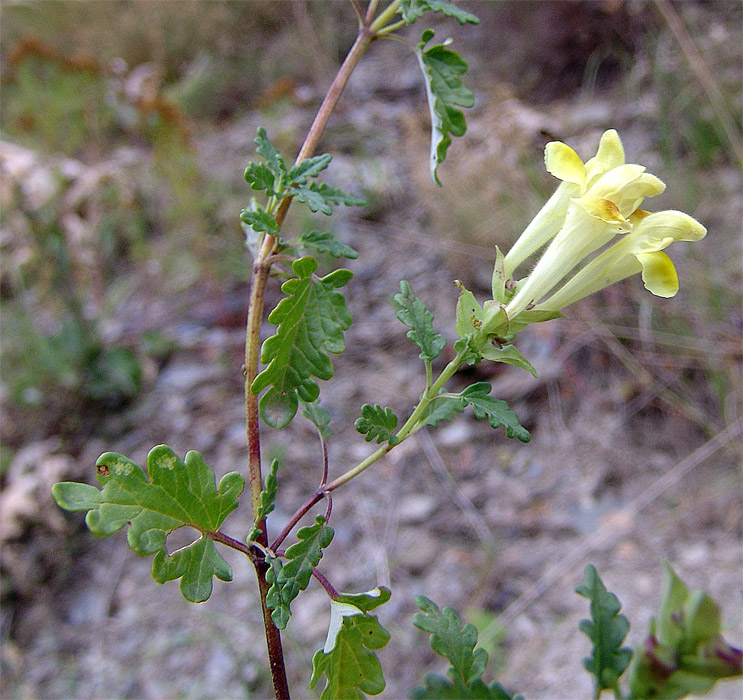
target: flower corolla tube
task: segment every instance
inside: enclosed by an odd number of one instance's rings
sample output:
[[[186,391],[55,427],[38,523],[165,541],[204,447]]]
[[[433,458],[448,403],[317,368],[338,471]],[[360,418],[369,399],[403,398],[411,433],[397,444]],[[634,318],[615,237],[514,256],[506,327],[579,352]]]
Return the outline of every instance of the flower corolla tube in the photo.
[[[673,263],[663,250],[675,241],[696,241],[706,236],[706,229],[692,217],[677,211],[665,211],[651,214],[639,208],[645,199],[664,192],[665,184],[640,165],[625,163],[624,149],[616,130],[608,130],[602,135],[596,156],[584,163],[573,149],[561,142],[549,142],[545,149],[545,163],[547,171],[562,181],[555,192],[502,260],[502,271],[515,291],[505,305],[505,314],[511,323],[526,309],[555,313],[582,298],[631,275],[641,273],[645,287],[655,295],[669,298],[678,292],[678,278]],[[513,273],[524,261],[541,248],[545,250],[527,278],[515,283]],[[620,240],[609,246],[616,236]]]

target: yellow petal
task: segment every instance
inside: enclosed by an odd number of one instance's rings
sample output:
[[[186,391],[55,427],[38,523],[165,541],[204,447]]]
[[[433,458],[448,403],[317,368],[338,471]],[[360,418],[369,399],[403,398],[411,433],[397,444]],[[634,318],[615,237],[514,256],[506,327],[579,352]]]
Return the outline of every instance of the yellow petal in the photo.
[[[564,143],[556,141],[548,143],[545,147],[545,166],[547,171],[557,178],[566,182],[570,182],[583,187],[585,183],[586,172],[583,162],[576,152]]]
[[[645,288],[655,295],[666,298],[674,296],[678,292],[679,286],[677,273],[673,263],[667,254],[659,251],[648,253],[642,253],[635,255],[642,266],[642,278]]]
[[[597,160],[604,164],[606,170],[617,167],[625,163],[625,155],[622,143],[617,131],[613,129],[604,132],[601,138],[596,157]]]
[[[647,215],[638,222],[631,235],[633,252],[637,253],[657,251],[664,249],[673,241],[695,241],[703,239],[707,232],[706,228],[692,217],[682,212],[673,210],[668,210]]]

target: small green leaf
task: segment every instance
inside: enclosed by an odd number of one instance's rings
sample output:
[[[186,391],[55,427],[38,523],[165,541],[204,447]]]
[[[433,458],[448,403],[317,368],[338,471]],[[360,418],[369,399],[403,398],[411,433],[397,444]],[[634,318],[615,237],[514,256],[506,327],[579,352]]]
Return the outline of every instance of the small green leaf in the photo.
[[[215,476],[198,452],[190,451],[182,461],[168,446],[160,445],[151,450],[147,459],[147,475],[136,463],[117,453],[107,452],[98,459],[96,469],[101,491],[92,486],[67,482],[55,484],[51,492],[59,506],[68,510],[78,511],[87,510],[86,523],[93,534],[106,537],[128,525],[127,538],[130,547],[141,556],[156,554],[152,568],[153,579],[161,583],[179,578],[182,593],[190,602],[201,602],[209,598],[212,590],[212,576],[228,582],[232,576],[230,567],[217,551],[209,534],[217,532],[227,515],[236,508],[244,485],[244,478],[237,471],[226,474],[215,488]],[[166,538],[169,533],[185,525],[197,530],[202,536],[193,543],[169,556],[166,550]]]
[[[365,436],[365,440],[369,442],[376,438],[377,443],[388,441],[391,447],[399,443],[399,438],[393,434],[398,422],[398,416],[388,407],[384,408],[377,404],[373,405],[367,404],[362,405],[362,416],[355,421],[355,426],[357,431]]]
[[[629,622],[625,616],[618,614],[621,606],[617,596],[606,590],[595,568],[590,564],[585,567],[585,579],[583,584],[577,586],[575,590],[580,595],[590,600],[591,620],[581,620],[579,628],[593,642],[592,655],[583,661],[585,668],[595,676],[597,695],[604,689],[617,690],[619,678],[624,672],[632,656],[632,650],[628,647],[620,647],[629,629]]]
[[[422,424],[437,428],[440,421],[450,421],[456,416],[463,412],[466,405],[463,399],[459,396],[435,398],[425,411],[422,417]]]
[[[302,401],[302,415],[313,423],[316,427],[321,437],[325,439],[329,438],[333,433],[329,426],[330,421],[330,417],[327,411],[320,406],[318,401],[311,402],[309,403]]]
[[[397,316],[398,320],[411,329],[406,336],[421,349],[420,358],[427,361],[431,361],[438,357],[446,344],[446,337],[434,331],[433,324],[433,315],[426,307],[414,294],[410,285],[407,281],[400,281],[401,292],[395,295],[394,299],[398,307]]]
[[[481,329],[484,317],[484,313],[482,307],[476,299],[473,293],[466,289],[461,282],[457,282],[460,292],[457,302],[456,311],[456,323],[455,330],[460,338],[465,338],[474,334]]]
[[[300,242],[302,248],[309,248],[313,249],[320,254],[326,254],[336,258],[343,257],[349,259],[356,259],[358,256],[358,252],[349,246],[338,241],[331,233],[327,232],[311,231],[302,235]]]
[[[272,196],[277,194],[274,189],[275,179],[275,175],[268,166],[262,163],[258,164],[250,162],[247,167],[244,173],[244,178],[250,185],[252,190],[265,191],[268,196]]]
[[[313,658],[313,672],[309,687],[313,688],[322,675],[326,676],[326,685],[320,700],[344,700],[354,698],[363,700],[365,694],[376,695],[382,692],[385,686],[381,665],[373,652],[384,647],[391,636],[379,623],[377,618],[366,612],[388,601],[391,593],[385,588],[378,588],[363,594],[343,594],[337,599],[331,601],[331,617],[328,635],[324,648],[317,651]]]
[[[476,24],[480,21],[478,17],[456,6],[454,3],[447,0],[401,0],[397,10],[402,16],[406,23],[412,24],[423,15],[425,11],[438,12],[454,18],[461,24],[469,23]]]
[[[317,515],[315,525],[301,528],[297,533],[298,541],[287,549],[285,553],[286,562],[281,565],[276,563],[274,558],[269,559],[270,568],[266,578],[272,583],[266,598],[267,607],[273,610],[272,617],[277,627],[281,630],[285,627],[290,615],[290,604],[309,584],[312,568],[318,564],[323,554],[322,550],[330,544],[334,535],[333,529],[325,524],[325,518]]]
[[[530,442],[530,434],[520,423],[517,415],[509,409],[508,405],[505,401],[494,398],[488,395],[492,387],[488,382],[480,382],[466,388],[460,395],[466,404],[472,406],[475,417],[479,419],[487,418],[492,428],[497,429],[501,425],[505,427],[507,437],[516,438],[525,443]]]
[[[289,280],[282,285],[282,291],[287,295],[269,315],[268,320],[278,326],[277,333],[262,344],[261,361],[268,366],[255,378],[251,388],[254,393],[270,387],[259,403],[262,418],[270,427],[283,428],[292,420],[297,411],[299,398],[310,404],[318,398],[319,388],[313,378],[327,380],[333,376],[333,365],[327,353],[338,354],[345,349],[343,334],[351,325],[351,316],[347,309],[343,295],[335,290],[345,285],[352,276],[350,271],[342,269],[336,270],[321,278],[316,277],[317,262],[308,256],[295,261],[292,266],[297,277]]]
[[[474,94],[461,83],[460,76],[467,71],[467,62],[456,53],[442,45],[434,45],[426,50],[425,46],[434,36],[433,30],[425,30],[415,51],[424,77],[428,99],[432,130],[430,164],[431,176],[436,184],[441,185],[437,173],[438,166],[444,161],[452,136],[462,136],[466,131],[466,121],[463,113],[458,107],[472,107],[474,103]]]
[[[283,157],[268,138],[265,128],[259,127],[257,131],[257,137],[253,140],[257,147],[255,151],[266,160],[268,166],[276,176],[285,176],[287,171]]]
[[[345,193],[324,183],[311,182],[305,186],[293,186],[289,188],[289,192],[301,202],[306,203],[312,212],[320,212],[327,215],[332,215],[333,205],[341,204],[362,206],[366,204],[365,200]]]
[[[452,666],[449,675],[467,685],[480,678],[486,667],[488,655],[484,649],[475,647],[477,640],[477,629],[471,624],[462,625],[454,610],[447,606],[441,612],[434,602],[423,596],[415,596],[416,605],[423,611],[414,615],[413,624],[419,629],[430,634],[430,645],[434,652],[448,659]]]
[[[536,370],[514,345],[510,344],[499,345],[492,341],[484,344],[481,350],[482,358],[492,361],[504,363],[519,367],[528,371],[535,377],[537,376]]]
[[[423,611],[414,615],[413,624],[421,630],[430,634],[430,645],[434,652],[448,659],[451,665],[447,672],[448,678],[433,674],[427,674],[424,678],[425,686],[413,689],[408,696],[413,700],[524,700],[520,695],[511,695],[496,682],[487,685],[480,679],[487,665],[488,653],[482,648],[476,648],[477,638],[477,629],[471,624],[462,625],[456,613],[448,606],[441,611],[434,602],[423,596],[415,596],[415,603]]]
[[[265,209],[257,205],[254,209],[245,209],[241,211],[240,218],[242,222],[250,226],[257,232],[265,232],[273,235],[278,233],[278,226],[273,216],[267,213]]]
[[[314,178],[318,176],[320,172],[326,169],[332,160],[331,154],[322,154],[305,159],[297,165],[293,166],[289,171],[286,179],[288,185],[302,185],[306,183],[308,178]]]
[[[264,520],[274,510],[276,497],[278,489],[277,472],[279,464],[277,459],[273,459],[269,468],[269,472],[266,476],[263,489],[260,494],[259,505],[254,517],[254,524],[247,537],[247,541],[255,540],[262,532],[257,524]]]

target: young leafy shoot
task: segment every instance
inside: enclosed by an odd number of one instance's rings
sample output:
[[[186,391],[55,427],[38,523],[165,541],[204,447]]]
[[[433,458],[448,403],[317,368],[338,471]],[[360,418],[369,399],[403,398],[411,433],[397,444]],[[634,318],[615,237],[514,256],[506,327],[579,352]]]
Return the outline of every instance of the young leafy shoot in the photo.
[[[141,556],[155,554],[152,567],[152,577],[159,583],[179,579],[181,592],[190,602],[203,602],[211,596],[213,576],[223,581],[232,581],[232,569],[217,551],[211,535],[217,532],[228,514],[238,506],[238,498],[244,487],[244,478],[237,472],[226,473],[215,488],[215,476],[198,452],[189,451],[182,461],[168,446],[160,445],[150,451],[147,458],[147,470],[150,480],[140,466],[123,455],[111,452],[103,453],[96,463],[96,477],[102,489],[86,484],[64,482],[55,484],[51,492],[59,506],[70,511],[87,511],[86,522],[92,533],[106,537],[128,525],[127,538],[130,547]],[[201,536],[192,544],[169,555],[166,550],[166,539],[169,533],[184,526],[197,530]]]
[[[463,113],[459,107],[472,107],[474,103],[474,94],[462,84],[459,76],[466,72],[468,64],[459,54],[447,48],[444,43],[425,48],[434,35],[433,30],[427,29],[422,34],[421,41],[416,48],[416,54],[425,79],[432,130],[430,161],[430,169],[432,178],[436,184],[441,185],[436,169],[445,159],[448,148],[451,143],[451,136],[462,136],[466,131],[466,121]]]
[[[264,208],[256,204],[252,209],[243,209],[240,215],[240,220],[245,224],[251,227],[255,232],[262,233],[267,233],[274,235],[278,233],[278,226],[273,216],[268,213]]]
[[[318,401],[309,403],[302,401],[302,407],[301,414],[313,423],[317,429],[320,436],[324,439],[331,437],[333,433],[329,426],[330,422],[330,417],[327,411],[321,407]]]
[[[358,258],[358,252],[351,247],[338,241],[330,232],[311,231],[303,234],[300,240],[300,246],[305,249],[311,249],[322,255],[329,255],[335,258],[341,258],[354,259]]]
[[[412,24],[427,11],[438,12],[455,19],[461,24],[469,23],[476,24],[480,21],[478,17],[460,8],[452,2],[445,0],[400,0],[398,11],[402,16],[406,23]]]
[[[251,389],[256,394],[266,388],[270,387],[259,402],[261,417],[271,427],[284,428],[296,414],[299,399],[311,403],[319,397],[319,387],[312,377],[327,380],[333,376],[333,365],[327,353],[338,354],[345,349],[343,332],[351,326],[351,316],[347,309],[343,295],[335,290],[345,285],[352,276],[350,270],[338,269],[321,278],[314,275],[318,265],[314,258],[304,257],[293,262],[292,269],[297,276],[284,283],[281,290],[287,295],[269,315],[267,320],[278,326],[277,333],[262,344],[261,361],[268,366],[254,379]]]
[[[268,138],[264,128],[260,127],[255,138],[256,152],[265,159],[265,163],[249,163],[244,173],[245,180],[250,184],[251,189],[265,192],[267,196],[274,197],[279,200],[287,196],[295,196],[301,202],[307,203],[313,213],[319,211],[328,215],[332,213],[332,207],[337,204],[356,205],[366,204],[364,200],[347,194],[326,184],[310,181],[327,168],[332,159],[331,154],[322,154],[308,158],[288,169],[284,159]],[[257,213],[253,210],[242,210],[241,219],[244,223],[254,226],[257,230],[273,234],[277,228],[274,221],[274,231],[265,216],[271,217],[261,208],[256,206]]]
[[[325,524],[325,518],[317,515],[315,524],[300,529],[297,534],[298,541],[287,549],[285,553],[286,562],[281,564],[279,559],[270,557],[268,561],[270,568],[267,574],[267,581],[272,584],[267,594],[266,601],[267,607],[272,610],[272,618],[279,629],[285,628],[291,614],[290,604],[309,583],[313,567],[318,565],[323,555],[322,550],[329,546],[334,536],[334,530]]]
[[[595,677],[595,696],[597,699],[603,690],[613,690],[618,697],[618,682],[628,665],[632,656],[631,647],[620,647],[629,630],[630,625],[626,617],[620,614],[621,605],[615,594],[607,591],[595,568],[590,564],[585,567],[585,581],[574,589],[578,594],[590,600],[590,608],[591,620],[585,619],[580,621],[579,628],[593,642],[592,655],[583,660],[584,667]]]
[[[437,605],[424,596],[416,596],[415,601],[422,612],[416,613],[413,618],[413,624],[418,628],[430,634],[430,645],[434,652],[449,660],[451,665],[447,672],[448,678],[434,674],[427,674],[424,679],[426,686],[413,689],[408,696],[414,700],[476,700],[516,700],[522,696],[512,696],[496,682],[486,685],[481,677],[486,668],[488,655],[484,648],[476,648],[477,638],[477,631],[474,625],[468,623],[463,626],[455,612],[448,606],[440,611]]]
[[[355,424],[356,430],[363,435],[365,435],[365,441],[370,442],[376,438],[377,443],[389,442],[390,446],[394,446],[399,443],[399,438],[393,433],[398,423],[398,418],[391,408],[378,405],[363,404],[362,409],[362,416],[356,419]]]
[[[400,284],[400,292],[393,297],[398,309],[396,316],[399,321],[411,329],[406,336],[421,349],[420,358],[429,362],[434,360],[439,356],[446,344],[446,339],[444,335],[435,332],[433,326],[433,315],[419,299],[415,296],[409,283],[403,280]]]
[[[317,651],[313,658],[313,672],[309,687],[313,688],[322,675],[326,675],[326,686],[321,695],[321,700],[356,699],[363,700],[365,694],[377,695],[383,691],[385,686],[381,665],[374,651],[383,648],[390,639],[389,632],[380,625],[376,616],[368,615],[369,611],[387,602],[390,597],[389,589],[380,587],[362,594],[342,594],[331,602],[331,614],[328,634],[324,648]]]
[[[247,540],[250,541],[255,540],[262,532],[257,524],[263,521],[274,510],[276,497],[278,490],[277,472],[279,464],[278,460],[274,459],[271,464],[265,479],[264,488],[260,494],[259,505],[254,517],[254,524],[249,533]]]
[[[468,387],[459,394],[443,396],[435,398],[423,416],[423,424],[437,427],[439,420],[450,420],[456,415],[462,412],[467,405],[471,406],[474,414],[477,419],[487,418],[492,428],[497,430],[501,425],[505,427],[507,437],[516,438],[525,443],[530,442],[530,433],[520,423],[518,416],[510,409],[505,401],[489,396],[492,386],[486,382],[479,382]]]

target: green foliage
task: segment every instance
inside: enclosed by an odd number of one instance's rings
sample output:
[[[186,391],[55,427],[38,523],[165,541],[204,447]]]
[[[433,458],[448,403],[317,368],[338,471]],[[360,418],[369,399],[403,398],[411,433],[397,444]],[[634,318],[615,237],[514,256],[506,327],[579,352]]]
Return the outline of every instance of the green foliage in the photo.
[[[407,281],[400,281],[400,293],[396,294],[394,299],[398,307],[397,318],[402,323],[412,329],[406,334],[410,340],[421,348],[420,358],[430,362],[439,356],[446,344],[446,338],[441,334],[435,332],[432,324],[434,316],[414,294],[410,285]]]
[[[294,196],[301,202],[306,203],[312,212],[321,212],[330,216],[334,205],[340,204],[353,205],[364,205],[364,200],[347,194],[324,183],[310,182],[309,179],[317,177],[328,166],[332,159],[331,154],[323,154],[306,159],[287,170],[284,159],[268,138],[264,127],[259,127],[255,138],[256,152],[266,160],[264,164],[249,163],[244,173],[245,179],[253,190],[263,191],[270,197],[274,197],[279,200],[287,196]],[[255,230],[275,234],[278,229],[273,218],[260,207],[242,211],[241,218],[244,223],[253,226]]]
[[[147,459],[147,470],[150,480],[136,463],[119,454],[111,452],[104,453],[97,461],[96,471],[101,490],[91,485],[69,482],[56,483],[51,491],[59,507],[72,511],[87,511],[86,522],[92,533],[106,537],[128,525],[127,540],[133,550],[143,556],[155,554],[152,567],[153,578],[160,583],[181,578],[180,588],[185,598],[192,602],[203,602],[211,596],[213,575],[224,581],[232,580],[231,568],[216,550],[212,537],[219,529],[227,515],[236,507],[245,482],[239,473],[231,472],[223,476],[216,489],[214,474],[197,451],[189,451],[183,461],[167,446],[161,445],[151,449]],[[168,556],[166,549],[166,539],[169,533],[184,526],[192,527],[201,534],[196,542]]]
[[[592,655],[583,660],[584,667],[595,676],[596,698],[606,689],[618,692],[618,681],[632,658],[632,650],[628,647],[620,647],[630,628],[627,618],[619,613],[621,605],[615,594],[607,591],[595,568],[590,564],[585,567],[585,582],[575,588],[576,592],[591,601],[590,608],[591,620],[582,619],[578,627],[593,642]]]
[[[378,405],[363,404],[362,409],[362,416],[356,419],[355,424],[356,430],[365,436],[365,440],[370,443],[375,437],[378,444],[385,441],[389,442],[390,446],[394,446],[399,443],[399,438],[393,433],[397,426],[398,418],[391,408]]]
[[[720,611],[714,600],[702,590],[689,590],[666,561],[665,566],[663,591],[657,620],[651,620],[649,637],[636,649],[627,673],[631,699],[654,698],[661,700],[673,700],[689,695],[709,692],[720,679],[743,676],[743,651],[730,645],[722,636],[723,627]]]
[[[374,651],[383,648],[391,636],[379,623],[377,617],[367,613],[390,599],[390,590],[385,588],[378,588],[363,594],[342,594],[331,602],[331,617],[328,635],[324,648],[317,651],[313,657],[313,671],[309,688],[313,688],[322,675],[326,676],[326,686],[321,695],[321,700],[363,699],[365,694],[376,695],[382,692],[385,686],[381,665]]]
[[[365,204],[365,200],[345,193],[324,183],[312,182],[305,186],[293,186],[289,188],[289,192],[293,195],[301,202],[306,203],[312,212],[320,212],[326,215],[332,214],[334,205],[340,204],[361,206]]]
[[[268,562],[270,567],[266,577],[268,582],[272,584],[267,594],[266,601],[267,607],[272,610],[272,618],[279,629],[285,628],[291,614],[290,604],[309,584],[313,567],[319,563],[322,557],[322,550],[331,544],[334,534],[333,529],[325,524],[325,518],[317,515],[315,525],[301,528],[297,533],[298,541],[287,549],[285,553],[286,563],[281,563],[278,558],[269,557]]]
[[[320,406],[318,400],[310,403],[302,402],[302,415],[313,423],[316,427],[320,435],[323,439],[329,438],[333,433],[329,426],[330,421],[330,417],[327,411]]]
[[[507,437],[512,438],[516,437],[522,442],[526,443],[530,442],[530,434],[520,423],[517,415],[509,409],[508,405],[505,401],[489,396],[492,386],[486,382],[479,382],[468,387],[458,394],[452,395],[448,394],[434,399],[423,416],[423,424],[437,427],[438,422],[442,420],[450,420],[457,414],[461,413],[467,405],[472,406],[475,417],[479,419],[487,418],[492,428],[498,429],[501,425],[505,427]]]
[[[326,254],[336,258],[341,258],[354,259],[358,258],[358,252],[349,246],[340,242],[329,232],[312,231],[302,234],[300,244],[302,248],[315,250],[319,254]]]
[[[476,648],[477,638],[477,630],[474,625],[468,623],[463,626],[454,610],[447,606],[441,611],[435,603],[423,596],[416,596],[415,601],[422,612],[416,613],[413,618],[413,624],[419,629],[430,634],[430,645],[434,652],[443,657],[448,659],[451,665],[447,672],[447,677],[428,673],[424,678],[425,686],[413,689],[408,696],[414,700],[467,700],[471,698],[481,700],[516,700],[522,696],[512,696],[496,682],[486,685],[481,678],[487,666],[488,653],[481,647]]]
[[[452,136],[462,136],[466,131],[466,121],[463,113],[458,107],[472,107],[474,103],[474,94],[462,85],[460,77],[467,69],[467,62],[457,53],[440,44],[426,49],[426,44],[434,37],[434,32],[429,29],[423,32],[421,40],[416,49],[419,64],[424,75],[432,127],[430,163],[431,176],[436,184],[441,185],[437,173],[438,166],[444,161]]]
[[[265,478],[264,487],[260,494],[259,503],[258,507],[254,516],[254,524],[249,533],[247,540],[250,541],[255,540],[263,531],[256,525],[263,521],[274,510],[276,497],[278,490],[277,472],[279,464],[278,460],[274,459],[271,463],[269,471]]]
[[[454,3],[447,0],[401,0],[398,9],[403,18],[408,24],[412,24],[427,11],[437,12],[454,18],[461,24],[470,23],[475,24],[479,23],[479,19],[475,15],[457,7]]]
[[[266,423],[275,428],[283,428],[291,421],[296,413],[299,398],[308,403],[315,401],[319,395],[319,388],[312,377],[327,380],[333,376],[333,365],[327,353],[337,354],[345,349],[343,334],[351,325],[351,317],[342,294],[333,290],[345,285],[352,276],[350,271],[343,269],[336,270],[321,278],[316,277],[317,262],[308,256],[293,262],[292,269],[297,276],[282,284],[282,291],[287,295],[269,315],[268,320],[278,326],[277,333],[263,343],[260,361],[268,365],[255,379],[251,388],[255,394],[270,387],[259,403],[261,416]]]
[[[244,209],[239,216],[242,222],[252,227],[254,231],[268,233],[273,235],[278,233],[278,226],[274,218],[264,208],[259,205],[255,205],[252,209]]]

